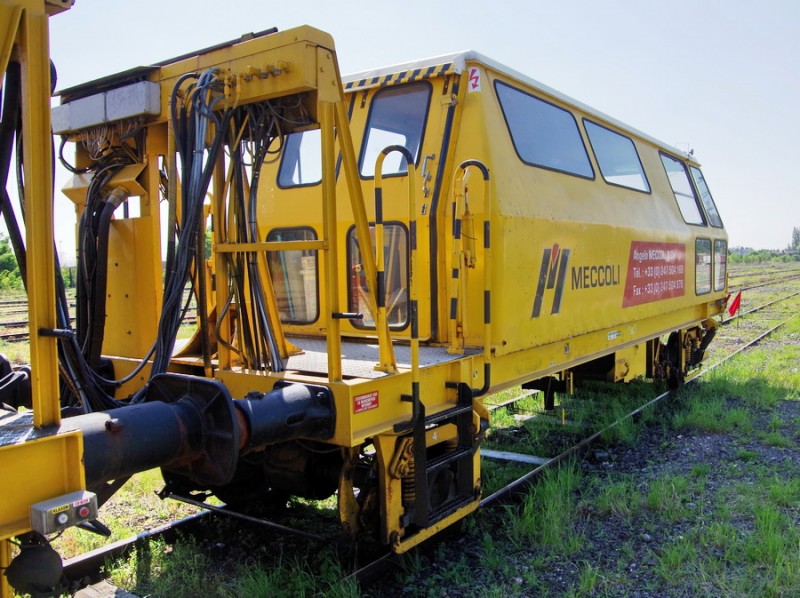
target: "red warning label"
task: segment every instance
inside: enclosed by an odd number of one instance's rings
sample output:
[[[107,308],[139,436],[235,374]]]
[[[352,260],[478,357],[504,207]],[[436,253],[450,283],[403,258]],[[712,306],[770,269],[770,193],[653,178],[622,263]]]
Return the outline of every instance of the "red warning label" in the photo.
[[[377,408],[379,405],[379,394],[377,390],[369,393],[358,395],[354,397],[354,413],[356,414]]]
[[[685,245],[677,243],[662,243],[634,241],[631,245],[623,303],[623,308],[685,295]]]

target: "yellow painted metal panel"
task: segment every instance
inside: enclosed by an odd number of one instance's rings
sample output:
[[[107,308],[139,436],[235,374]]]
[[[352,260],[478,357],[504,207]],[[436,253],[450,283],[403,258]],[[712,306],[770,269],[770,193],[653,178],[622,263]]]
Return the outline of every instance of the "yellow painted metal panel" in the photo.
[[[8,538],[30,530],[29,509],[30,505],[74,491],[85,489],[85,483],[82,463],[83,451],[83,444],[80,432],[75,431],[45,436],[16,444],[0,446],[0,462],[2,466],[4,484],[2,501],[0,501],[0,538]]]
[[[0,570],[5,571],[9,565],[11,560],[11,542],[5,539],[0,539]],[[14,596],[14,593],[11,588],[6,575],[0,575],[0,597],[4,598]]]
[[[160,239],[157,235],[158,215],[134,218],[122,218],[112,221],[109,239],[107,321],[103,348],[106,354],[130,357],[139,357],[145,355],[156,336],[158,319],[160,311],[161,265],[159,252]]]
[[[35,425],[39,427],[60,422],[57,347],[55,338],[42,336],[38,330],[56,328],[56,311],[53,230],[52,169],[50,142],[50,69],[48,39],[48,19],[40,2],[27,8],[22,16],[19,50],[22,67],[22,125],[26,142],[24,146],[25,195],[27,265],[27,287],[33,291],[29,297],[29,315],[32,375],[31,380]]]
[[[2,24],[2,28],[0,28],[0,73],[6,73],[8,63],[11,57],[14,44],[16,40],[19,23],[22,13],[22,8],[18,5],[5,3],[0,5],[0,24]]]

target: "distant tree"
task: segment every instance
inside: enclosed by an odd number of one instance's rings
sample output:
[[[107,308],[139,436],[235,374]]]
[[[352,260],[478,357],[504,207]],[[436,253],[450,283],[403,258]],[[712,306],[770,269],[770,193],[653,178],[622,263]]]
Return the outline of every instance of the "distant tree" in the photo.
[[[23,288],[21,277],[16,258],[8,238],[0,234],[0,289],[11,289],[18,290]]]
[[[794,227],[792,234],[792,241],[789,249],[800,249],[800,227]]]

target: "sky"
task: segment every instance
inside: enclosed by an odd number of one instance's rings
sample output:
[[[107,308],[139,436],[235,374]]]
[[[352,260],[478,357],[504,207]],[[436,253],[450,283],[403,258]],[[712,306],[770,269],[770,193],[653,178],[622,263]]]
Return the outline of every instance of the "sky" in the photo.
[[[795,179],[800,169],[800,1],[791,0],[672,0],[663,3],[638,0],[525,0],[458,1],[300,0],[279,3],[265,0],[190,1],[142,0],[77,0],[72,9],[50,19],[51,56],[57,67],[59,90],[133,67],[152,63],[275,26],[282,30],[307,24],[331,33],[334,39],[341,71],[345,74],[463,50],[474,50],[523,73],[648,134],[686,151],[691,149],[699,160],[733,245],[780,250],[790,244],[793,227],[800,226],[800,199]],[[56,201],[57,245],[65,263],[74,249],[71,203],[58,191]],[[57,172],[56,189],[67,181],[67,173]]]

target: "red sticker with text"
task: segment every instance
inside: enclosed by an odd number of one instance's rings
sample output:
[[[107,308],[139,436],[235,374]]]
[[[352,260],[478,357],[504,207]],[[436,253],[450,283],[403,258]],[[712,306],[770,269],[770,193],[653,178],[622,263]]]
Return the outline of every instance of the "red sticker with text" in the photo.
[[[679,297],[685,295],[685,245],[678,243],[662,243],[634,241],[631,245],[623,303],[624,308],[675,297]]]
[[[369,393],[358,395],[354,397],[354,413],[356,414],[377,408],[379,404],[379,394],[377,390]]]

